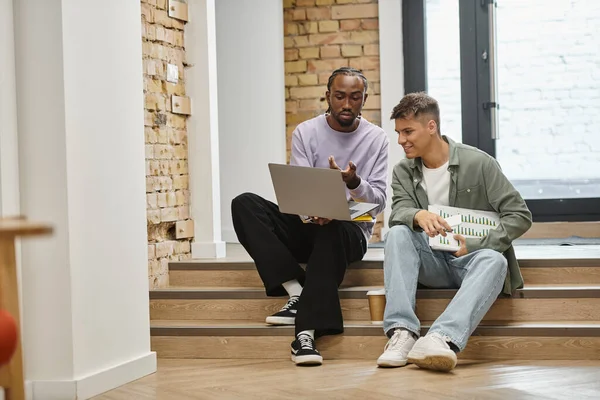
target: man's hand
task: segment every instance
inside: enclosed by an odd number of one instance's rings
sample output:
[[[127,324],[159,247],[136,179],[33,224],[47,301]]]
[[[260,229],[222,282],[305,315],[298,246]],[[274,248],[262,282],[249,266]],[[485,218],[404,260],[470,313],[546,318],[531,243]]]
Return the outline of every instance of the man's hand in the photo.
[[[414,220],[418,226],[420,226],[429,237],[434,237],[440,234],[445,237],[447,232],[452,232],[452,229],[448,223],[440,216],[436,214],[430,212],[426,210],[421,210],[415,214]]]
[[[311,217],[311,221],[321,226],[325,225],[331,222],[332,221],[331,219],[316,217]]]
[[[342,178],[346,185],[350,189],[356,189],[360,185],[361,179],[356,173],[356,166],[351,160],[349,163],[347,169],[343,170],[337,165],[333,156],[329,156],[329,162],[330,168],[333,169],[340,170],[342,174]]]
[[[468,252],[466,245],[466,240],[464,236],[458,234],[453,236],[455,240],[459,241],[460,245],[460,249],[452,255],[456,257],[460,257],[465,255],[469,253]]]

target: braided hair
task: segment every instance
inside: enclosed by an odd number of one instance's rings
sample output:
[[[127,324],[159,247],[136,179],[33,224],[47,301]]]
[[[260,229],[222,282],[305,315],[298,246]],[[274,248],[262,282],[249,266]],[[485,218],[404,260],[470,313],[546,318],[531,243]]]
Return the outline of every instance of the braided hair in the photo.
[[[368,82],[366,78],[363,73],[359,70],[354,68],[348,67],[342,67],[335,70],[329,78],[327,85],[327,91],[330,91],[333,82],[338,75],[356,76],[362,79],[364,86],[364,92],[366,93],[368,86]],[[332,111],[329,105],[325,113],[328,114]]]

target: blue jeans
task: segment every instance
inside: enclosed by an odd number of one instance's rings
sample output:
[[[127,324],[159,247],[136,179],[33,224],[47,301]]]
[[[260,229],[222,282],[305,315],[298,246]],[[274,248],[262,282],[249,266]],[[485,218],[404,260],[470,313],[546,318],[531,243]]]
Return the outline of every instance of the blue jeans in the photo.
[[[396,225],[388,233],[385,244],[384,269],[384,278],[386,294],[386,305],[384,317],[384,331],[389,338],[394,328],[404,328],[420,336],[420,322],[415,313],[417,284],[420,283],[430,288],[459,289],[448,306],[432,325],[429,332],[437,332],[450,338],[451,342],[461,351],[466,347],[468,339],[494,302],[502,289],[507,272],[507,261],[501,253],[487,249],[482,249],[458,258],[449,252],[435,251],[430,248],[427,235],[422,232],[415,232],[405,225]]]

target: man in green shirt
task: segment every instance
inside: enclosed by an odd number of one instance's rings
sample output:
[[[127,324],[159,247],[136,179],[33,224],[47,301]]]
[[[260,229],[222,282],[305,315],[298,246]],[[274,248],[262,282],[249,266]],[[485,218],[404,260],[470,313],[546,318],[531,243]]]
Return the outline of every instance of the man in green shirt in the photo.
[[[440,113],[437,101],[424,93],[412,93],[405,96],[392,112],[399,143],[407,156],[394,167],[392,180],[393,200],[389,224],[391,228],[386,238],[384,264],[384,277],[387,302],[384,317],[384,330],[389,340],[377,362],[381,367],[398,367],[413,363],[422,368],[444,371],[451,371],[457,364],[456,353],[464,349],[470,336],[501,292],[508,294],[523,286],[523,281],[511,243],[531,227],[531,214],[521,196],[502,172],[496,160],[479,149],[455,142],[440,133]],[[430,204],[496,212],[500,215],[500,224],[483,238],[466,238],[452,233],[451,228],[443,218],[426,210]],[[420,322],[415,313],[416,292],[418,282],[430,288],[459,289],[446,309],[432,325],[426,336],[420,337]],[[439,235],[450,235],[460,242],[460,249],[454,253],[434,250],[429,246],[428,238]]]

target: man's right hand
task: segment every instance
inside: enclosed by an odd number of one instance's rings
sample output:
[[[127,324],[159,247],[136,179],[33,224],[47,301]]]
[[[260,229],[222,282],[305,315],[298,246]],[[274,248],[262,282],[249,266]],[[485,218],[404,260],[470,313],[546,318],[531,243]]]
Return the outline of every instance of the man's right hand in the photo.
[[[426,210],[421,210],[415,214],[414,220],[415,224],[422,228],[426,234],[430,237],[434,237],[440,234],[445,237],[447,232],[451,232],[453,230],[448,223],[440,216],[436,214],[430,212]]]

